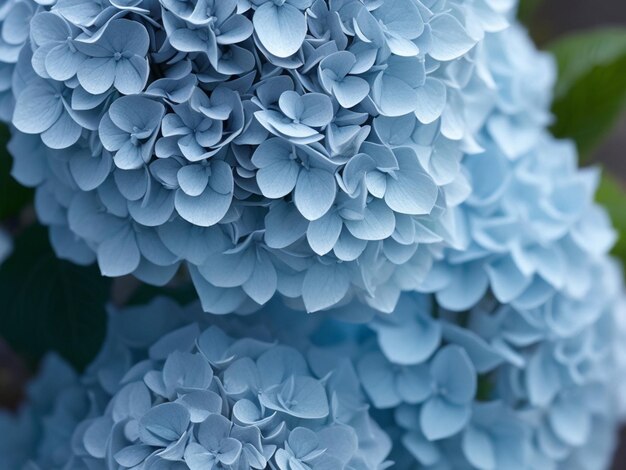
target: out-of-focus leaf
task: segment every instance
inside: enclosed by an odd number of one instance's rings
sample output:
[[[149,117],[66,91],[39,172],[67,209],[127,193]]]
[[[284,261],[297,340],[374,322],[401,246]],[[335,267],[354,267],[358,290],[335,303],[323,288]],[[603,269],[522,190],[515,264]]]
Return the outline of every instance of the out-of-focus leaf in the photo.
[[[22,186],[14,180],[10,174],[12,161],[7,151],[7,145],[9,138],[9,132],[5,125],[0,125],[0,221],[18,214],[22,208],[30,202],[33,198],[33,190]]]
[[[49,245],[46,230],[36,225],[24,231],[15,241],[15,249],[12,255],[0,268],[0,334],[14,349],[32,364],[49,350],[55,350],[80,370],[87,365],[98,352],[105,334],[106,316],[105,306],[110,293],[110,281],[100,275],[96,266],[82,267],[57,258]]]
[[[555,88],[555,98],[553,109],[556,119],[553,131],[557,137],[569,137],[575,140],[584,159],[611,129],[624,108],[626,98],[626,27],[625,28],[603,29],[567,36],[553,43],[549,48],[556,56],[559,72],[558,82]]]
[[[531,26],[531,21],[533,18],[533,16],[537,9],[544,0],[520,0],[518,10],[518,18],[521,22],[527,26]]]
[[[476,400],[485,402],[491,400],[494,386],[492,381],[493,379],[486,375],[479,375],[477,385]]]
[[[626,194],[626,188],[624,184],[609,174],[605,171],[603,174],[601,182],[596,195],[596,201],[605,207],[609,213],[619,236],[618,240],[613,250],[613,254],[626,263],[626,212],[625,208]]]

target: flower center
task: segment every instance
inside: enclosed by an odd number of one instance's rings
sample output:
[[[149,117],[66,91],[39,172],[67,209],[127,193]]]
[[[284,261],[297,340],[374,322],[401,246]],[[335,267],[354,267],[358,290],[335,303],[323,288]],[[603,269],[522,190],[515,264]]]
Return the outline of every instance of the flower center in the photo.
[[[133,146],[139,146],[141,142],[141,138],[140,134],[144,131],[136,126],[134,126],[131,134],[130,135],[130,140]]]
[[[68,36],[66,40],[66,42],[70,51],[70,52],[75,53],[76,51],[76,49],[73,43],[73,38],[70,36]]]

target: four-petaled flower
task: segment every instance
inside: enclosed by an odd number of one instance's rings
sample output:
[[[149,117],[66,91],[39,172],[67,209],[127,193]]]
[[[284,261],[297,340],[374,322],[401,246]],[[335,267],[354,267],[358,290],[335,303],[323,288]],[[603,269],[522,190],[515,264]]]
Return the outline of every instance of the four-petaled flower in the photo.
[[[77,50],[87,57],[78,69],[77,77],[80,84],[87,92],[97,95],[106,92],[112,85],[120,92],[127,95],[139,93],[144,89],[147,83],[149,72],[149,66],[147,56],[149,45],[149,35],[144,26],[139,23],[124,19],[114,19],[105,26],[100,35],[83,40],[78,40],[73,43]]]
[[[151,160],[154,146],[165,110],[164,106],[159,102],[138,96],[126,96],[115,101],[111,106],[107,114],[102,117],[98,130],[103,146],[108,150],[115,153],[114,160],[117,167],[124,170],[138,169]]]

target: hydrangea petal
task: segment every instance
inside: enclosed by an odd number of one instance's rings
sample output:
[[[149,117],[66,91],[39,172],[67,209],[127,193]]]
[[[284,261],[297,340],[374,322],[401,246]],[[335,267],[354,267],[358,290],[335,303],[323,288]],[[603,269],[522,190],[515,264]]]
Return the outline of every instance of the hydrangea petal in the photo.
[[[305,37],[307,29],[306,21],[304,15],[295,7],[288,2],[279,5],[271,2],[265,2],[254,12],[253,21],[255,30],[261,42],[268,50],[271,54],[283,58],[288,57],[298,51]]]

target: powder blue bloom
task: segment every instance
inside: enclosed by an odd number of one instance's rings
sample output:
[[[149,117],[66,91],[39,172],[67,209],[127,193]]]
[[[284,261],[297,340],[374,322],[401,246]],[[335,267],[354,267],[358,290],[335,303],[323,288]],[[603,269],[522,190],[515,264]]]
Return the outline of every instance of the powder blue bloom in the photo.
[[[350,459],[350,452],[357,444],[358,437],[347,426],[337,425],[322,430],[317,433],[302,427],[296,428],[290,433],[284,449],[278,449],[275,457],[278,468],[284,470],[307,465],[303,468],[319,469],[328,468],[344,468]]]
[[[419,53],[419,47],[412,41],[420,37],[424,29],[424,23],[417,4],[409,0],[394,0],[386,2],[371,12],[365,9],[360,10],[359,14],[355,20],[361,34],[368,39],[375,42],[384,41],[392,53],[401,56],[413,57]]]
[[[162,136],[157,143],[156,153],[161,159],[181,154],[191,162],[202,161],[216,154],[233,140],[242,132],[244,124],[244,111],[238,95],[233,91],[227,88],[220,87],[213,91],[210,98],[196,87],[193,92],[188,103],[172,106],[174,113],[168,114],[163,118],[162,127]]]
[[[217,72],[227,75],[241,74],[250,71],[254,65],[254,58],[250,52],[235,45],[250,37],[253,30],[251,22],[243,16],[234,14],[234,1],[226,2],[215,11],[211,12],[211,7],[191,14],[189,18],[182,19],[167,11],[163,12],[163,21],[172,46],[181,52],[191,52],[204,53]],[[223,56],[225,50],[227,54],[234,55],[233,60],[229,60]],[[168,5],[175,2],[164,2],[169,8],[177,6]],[[220,46],[231,46],[231,50],[220,48]]]
[[[136,94],[143,90],[147,82],[149,71],[149,66],[146,56],[149,45],[149,38],[146,29],[139,23],[121,19],[115,19],[108,23],[96,38],[75,42],[76,49],[88,57],[78,68],[77,78],[80,84],[87,92],[97,95],[103,93],[113,86],[120,92],[124,94]]]
[[[338,166],[325,155],[311,147],[294,145],[279,138],[271,138],[260,145],[252,157],[251,162],[260,169],[257,173],[257,183],[264,196],[273,199],[278,199],[293,191],[295,206],[307,220],[316,220],[323,216],[330,208],[335,199],[336,191],[335,172]]]
[[[131,170],[140,168],[144,164],[150,161],[162,117],[165,110],[162,104],[155,101],[136,96],[128,96],[115,101],[107,113],[102,118],[98,130],[103,147],[114,153],[114,161],[117,167],[124,170]]]
[[[10,121],[15,103],[15,98],[13,92],[13,77],[16,72],[16,66],[22,50],[29,37],[30,27],[30,21],[37,8],[33,2],[13,0],[5,3],[0,11],[0,21],[2,25],[0,35],[0,117],[3,121]]]
[[[381,411],[379,419],[396,443],[392,456],[398,468],[606,468],[609,464],[619,418],[615,412],[621,401],[616,383],[621,365],[619,339],[624,326],[621,273],[605,256],[615,238],[605,213],[592,203],[598,175],[594,170],[576,170],[576,156],[570,144],[558,142],[544,133],[552,65],[542,56],[537,55],[517,28],[484,39],[492,75],[501,91],[495,103],[484,103],[488,118],[476,141],[485,151],[464,156],[462,162],[473,188],[463,206],[468,220],[457,233],[457,247],[444,249],[419,288],[426,294],[402,294],[395,310],[389,317],[372,316],[361,306],[347,305],[333,312],[336,318],[370,318],[366,327],[324,322],[312,337],[329,350],[322,354],[352,357],[363,386],[373,406]],[[441,136],[427,135],[428,126],[396,128],[385,116],[373,123],[381,142],[411,147],[438,184],[446,180],[455,160],[432,162],[432,150],[424,151],[424,141],[441,153],[447,146]],[[344,171],[344,184],[359,195],[360,186],[373,187]],[[531,55],[544,70],[539,81],[533,81],[528,65]],[[524,132],[525,140],[507,140],[502,132]],[[517,63],[507,48],[518,50],[525,59]]]
[[[346,187],[353,188],[363,179],[369,193],[376,198],[383,198],[388,207],[399,214],[418,215],[430,214],[437,199],[438,188],[421,166],[415,152],[405,147],[399,147],[391,152],[387,147],[374,144],[363,144],[362,149],[363,153],[355,156],[345,167],[344,174]]]
[[[442,246],[462,246],[462,203],[471,195],[467,172],[461,164],[463,156],[482,152],[477,135],[489,116],[484,104],[495,101],[492,77],[486,74],[485,34],[505,29],[511,6],[452,1],[385,0],[381,1],[265,0],[184,1],[10,0],[0,14],[3,31],[0,52],[0,116],[14,125],[15,176],[25,184],[38,187],[39,218],[53,227],[50,235],[58,255],[84,263],[96,260],[105,274],[131,273],[142,280],[163,285],[184,265],[188,269],[205,308],[215,313],[255,310],[277,293],[313,313],[357,297],[380,311],[392,312],[401,291],[419,289]],[[185,234],[211,228],[211,237],[219,237],[220,270],[232,270],[233,253],[245,252],[252,238],[260,257],[257,268],[218,281],[202,250],[198,255],[172,238],[183,226]],[[500,122],[491,131],[501,141],[508,128]],[[98,231],[85,228],[91,219],[103,221]],[[36,145],[22,134],[40,138],[44,145]],[[63,156],[49,150],[67,150]],[[319,284],[325,278],[336,282]]]
[[[515,468],[524,462],[526,451],[525,445],[528,441],[529,430],[515,416],[511,411],[497,402],[477,403],[474,408],[472,421],[463,433],[462,442],[463,453],[472,466],[479,469],[500,468]]]
[[[185,460],[192,470],[232,465],[238,462],[240,456],[242,451],[242,443],[235,438],[231,437],[231,431],[232,423],[226,418],[217,414],[212,414],[198,426],[197,437],[199,443],[193,443],[189,445],[185,451]]]
[[[366,80],[351,73],[354,71],[358,72],[357,63],[357,57],[352,53],[348,51],[338,51],[326,57],[320,62],[318,72],[320,81],[326,92],[332,94],[340,105],[345,108],[351,108],[358,104],[368,95],[370,90],[369,85]]]
[[[393,437],[395,445],[393,457],[399,468],[427,467],[492,469],[497,468],[607,468],[619,420],[615,410],[621,400],[616,384],[622,365],[621,339],[624,323],[622,276],[611,264],[601,260],[588,266],[595,278],[592,297],[598,302],[588,302],[575,315],[585,314],[590,322],[555,336],[551,322],[555,309],[565,316],[571,307],[548,300],[539,308],[515,308],[487,296],[463,315],[437,307],[429,295],[403,294],[400,304],[413,305],[439,325],[442,337],[434,353],[411,365],[405,364],[399,351],[412,349],[425,333],[397,337],[391,350],[380,331],[379,318],[364,326],[321,320],[311,339],[319,344],[318,358],[332,362],[333,357],[352,357],[363,387],[373,407],[380,410],[379,422]],[[399,331],[413,319],[404,308],[384,319],[397,322]],[[363,308],[353,303],[337,311],[336,316],[350,320],[350,310]],[[592,450],[597,431],[606,441]],[[438,318],[432,318],[436,308]]]
[[[196,305],[183,309],[167,299],[159,299],[148,305],[110,312],[108,336],[97,358],[80,378],[63,363],[55,369],[57,377],[46,374],[31,386],[31,400],[21,413],[39,423],[51,423],[57,427],[42,426],[33,437],[24,427],[19,446],[9,454],[35,468],[79,468],[95,463],[105,468],[134,468],[138,466],[164,466],[183,465],[187,468],[291,468],[299,463],[318,468],[379,468],[389,464],[385,461],[391,442],[368,414],[366,403],[351,365],[348,361],[330,371],[293,348],[279,344],[252,324],[246,328],[233,317],[222,324],[225,329],[249,335],[234,339],[218,326],[209,324],[206,317]],[[56,406],[56,412],[41,404],[44,397]],[[21,424],[11,421],[7,426],[15,432]],[[99,397],[87,407],[86,396]],[[147,329],[143,322],[155,319]],[[59,446],[54,454],[53,441]]]
[[[202,265],[198,269],[199,274],[211,284],[220,288],[234,288],[238,286],[257,303],[264,304],[272,297],[278,286],[278,275],[272,253],[262,244],[261,233],[252,233],[237,248],[209,254]],[[228,267],[234,265],[239,266],[238,270],[229,270]],[[206,299],[201,296],[204,304],[210,303],[210,299]],[[221,293],[218,288],[217,294]]]
[[[576,172],[575,152],[569,143],[557,142],[540,129],[546,121],[545,107],[534,113],[535,108],[546,102],[547,89],[543,83],[509,81],[509,77],[501,77],[502,83],[531,98],[513,109],[505,97],[494,105],[497,110],[487,122],[483,145],[486,152],[468,159],[465,165],[476,187],[466,204],[469,223],[464,245],[449,253],[441,263],[434,266],[433,284],[427,283],[420,290],[436,293],[438,302],[446,308],[462,310],[476,303],[489,288],[500,302],[524,308],[539,305],[557,292],[580,299],[590,286],[589,272],[582,268],[582,258],[590,259],[606,252],[615,239],[603,213],[589,205],[599,176],[595,170]],[[525,122],[530,133],[519,148],[511,148],[512,141],[501,145],[500,124],[504,119]],[[503,36],[506,42],[516,46],[526,55],[530,46],[518,30],[511,30]],[[594,231],[584,243],[578,233],[586,228],[590,220],[596,220]],[[545,76],[551,77],[551,66],[544,62]],[[495,57],[502,58],[502,51],[494,46]],[[548,154],[558,154],[559,158],[547,160]],[[489,170],[499,176],[486,179]],[[505,115],[499,107],[507,110]]]
[[[319,93],[308,93],[301,96],[294,91],[287,90],[281,94],[278,101],[279,110],[272,110],[256,111],[255,118],[270,132],[295,144],[311,144],[324,138],[316,129],[323,128],[329,124],[333,118],[333,107],[330,98],[326,95]]]
[[[51,78],[57,81],[64,81],[73,78],[87,57],[76,48],[76,43],[74,39],[80,31],[61,17],[48,12],[40,12],[31,19],[32,40],[36,47],[33,54],[32,63],[35,71],[44,78]]]
[[[64,89],[61,83],[36,79],[27,86],[20,95],[16,102],[13,118],[13,124],[21,131],[28,134],[39,134],[45,145],[53,149],[63,149],[69,147],[78,141],[83,131],[82,127],[75,121],[70,104],[70,90]]]
[[[437,353],[430,365],[430,372],[434,386],[433,395],[424,403],[420,416],[420,424],[425,437],[430,440],[436,440],[453,435],[465,426],[469,417],[471,404],[476,392],[476,375],[471,361],[463,349],[456,346],[446,346]]]
[[[385,64],[381,64],[380,71],[370,75],[371,99],[376,108],[382,115],[390,117],[399,117],[416,111],[419,106],[419,96],[417,90],[425,84],[425,74],[424,63],[414,56],[407,57],[401,56],[391,56]]]
[[[606,256],[615,237],[605,213],[592,203],[598,172],[577,169],[575,149],[546,135],[554,64],[535,50],[518,27],[507,27],[513,2],[419,1],[323,1],[127,2],[123,5],[89,0],[60,0],[54,7],[14,1],[0,14],[12,41],[0,59],[10,72],[15,131],[11,146],[17,179],[37,188],[36,206],[59,254],[81,263],[97,260],[106,275],[132,274],[158,285],[169,282],[183,262],[188,268],[205,311],[248,314],[247,318],[204,316],[195,305],[183,310],[165,299],[110,316],[110,333],[101,353],[80,380],[79,394],[66,394],[59,409],[78,403],[44,448],[72,449],[57,460],[78,469],[84,462],[105,468],[230,466],[236,468],[380,468],[392,464],[399,468],[553,469],[606,468],[614,445],[619,410],[625,408],[616,383],[623,374],[624,299],[620,272]],[[148,32],[148,46],[125,54],[148,61],[150,77],[130,94],[115,86],[119,71],[103,93],[93,94],[75,77],[58,81],[23,43],[48,31],[37,21],[15,22],[35,12],[63,19],[50,21],[69,35],[49,43],[64,57],[77,42],[95,47],[115,22],[125,38]],[[15,445],[16,460],[34,457],[32,439],[26,448]],[[6,421],[29,435],[26,419]],[[326,311],[305,320],[296,310]],[[98,397],[89,409],[81,404],[85,395]],[[32,45],[43,57],[46,40]],[[278,292],[291,308],[271,300]],[[118,78],[140,84],[135,73]],[[55,468],[43,459],[40,468]]]
[[[229,167],[223,160],[213,160],[208,163],[182,166],[177,173],[177,177],[180,190],[176,192],[175,207],[182,218],[198,226],[208,227],[220,221],[229,209],[234,189],[233,177]]]
[[[303,351],[281,344],[272,337],[271,328],[259,328],[258,320],[273,318],[269,311],[255,316],[247,326],[234,318],[207,317],[195,303],[183,309],[170,300],[161,297],[148,305],[110,311],[107,338],[98,356],[80,376],[55,355],[43,361],[40,375],[29,384],[28,400],[16,416],[0,414],[0,427],[13,439],[0,438],[0,448],[7,453],[0,464],[1,469],[25,465],[34,469],[84,468],[96,464],[104,468],[130,468],[155,466],[165,468],[291,468],[295,465],[306,465],[312,468],[353,468],[374,469],[386,467],[391,441],[368,414],[366,401],[350,361],[334,364],[306,357]],[[299,329],[291,339],[303,346],[307,340]]]
[[[77,185],[84,191],[89,191],[98,188],[106,180],[110,173],[113,165],[113,159],[111,153],[104,148],[99,138],[93,134],[88,137],[82,138],[73,146],[66,150],[72,156],[69,161],[69,169]]]
[[[44,430],[42,435],[14,448],[9,455],[22,462],[33,458],[33,448],[58,449],[73,443],[72,452],[59,453],[55,462],[78,469],[85,459],[124,468],[140,465],[168,465],[183,460],[189,468],[202,468],[215,462],[247,468],[286,467],[305,464],[311,468],[373,468],[385,462],[390,442],[378,425],[393,435],[395,466],[408,469],[416,465],[479,469],[514,468],[604,468],[610,455],[617,423],[614,381],[620,374],[621,334],[626,323],[618,300],[622,295],[620,274],[605,263],[597,273],[594,293],[602,300],[592,322],[564,336],[553,335],[547,315],[537,315],[537,309],[518,310],[486,298],[471,309],[461,325],[458,314],[440,308],[436,319],[431,295],[404,294],[399,305],[406,306],[383,320],[399,325],[410,324],[423,315],[440,325],[441,335],[434,352],[413,365],[400,364],[381,347],[380,316],[371,324],[344,323],[329,316],[318,315],[303,323],[302,314],[273,303],[242,321],[235,317],[206,317],[195,304],[183,310],[167,299],[158,299],[150,305],[110,313],[108,340],[81,380],[76,397],[66,384],[57,388],[45,383],[39,388],[48,399],[54,396],[64,409],[88,391],[104,398],[95,408],[72,407],[73,419]],[[537,402],[525,384],[525,376],[531,373],[533,359],[540,350],[553,351],[558,389],[549,401]],[[13,420],[6,422],[13,434],[30,436],[23,424]],[[339,319],[364,308],[356,302],[335,313]],[[367,414],[361,385],[374,409],[378,426]],[[485,366],[484,351],[499,355],[502,360]],[[412,347],[424,333],[395,341]],[[48,461],[36,460],[33,468],[58,468]],[[65,373],[55,372],[56,379],[64,384]],[[447,324],[467,332],[463,336]],[[604,440],[597,444],[595,432]]]
[[[430,306],[427,300],[420,297],[404,296],[399,302],[396,310],[392,316],[378,317],[370,324],[371,328],[377,332],[378,342],[386,357],[396,364],[409,365],[416,365],[424,362],[437,350],[440,345],[442,331],[440,323],[433,318],[429,311]],[[415,337],[421,340],[415,341]]]
[[[358,363],[359,376],[369,397],[376,408],[382,409],[395,407],[403,403],[415,404],[422,402],[431,396],[431,382],[428,368],[421,364],[408,366],[403,366],[391,363],[382,353],[376,351],[365,355]]]

